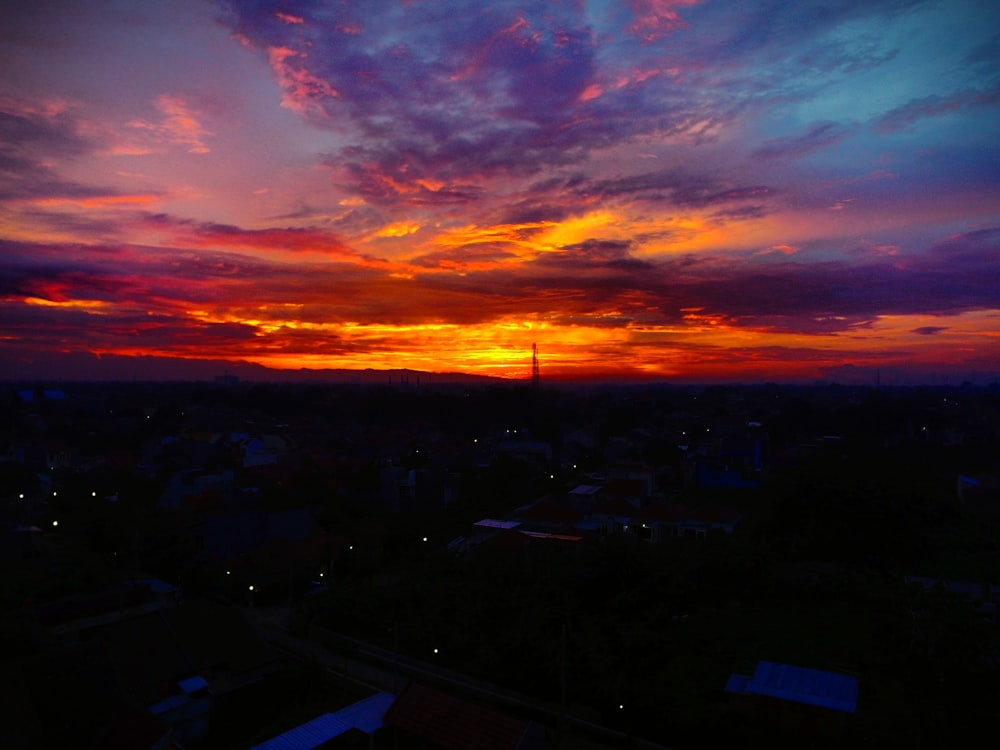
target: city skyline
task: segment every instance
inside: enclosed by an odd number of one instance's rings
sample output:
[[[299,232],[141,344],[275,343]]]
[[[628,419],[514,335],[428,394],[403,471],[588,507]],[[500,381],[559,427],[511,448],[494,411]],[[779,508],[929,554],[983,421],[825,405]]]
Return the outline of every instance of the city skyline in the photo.
[[[880,2],[637,0],[630,2],[221,2],[182,0],[153,4],[41,1],[6,11],[0,46],[0,365],[9,377],[90,373],[132,379],[138,362],[170,362],[170,373],[204,361],[280,369],[403,369],[529,379],[533,344],[537,342],[543,379],[671,380],[679,382],[852,380],[894,382],[995,381],[1000,365],[1000,14],[993,2],[894,0]]]

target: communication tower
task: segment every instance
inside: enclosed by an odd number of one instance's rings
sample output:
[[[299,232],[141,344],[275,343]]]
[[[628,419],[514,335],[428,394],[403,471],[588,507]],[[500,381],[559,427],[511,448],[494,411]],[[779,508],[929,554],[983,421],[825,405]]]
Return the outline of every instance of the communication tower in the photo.
[[[539,387],[540,381],[540,372],[537,351],[537,344],[533,343],[532,348],[532,370],[531,379],[532,387],[536,389]]]

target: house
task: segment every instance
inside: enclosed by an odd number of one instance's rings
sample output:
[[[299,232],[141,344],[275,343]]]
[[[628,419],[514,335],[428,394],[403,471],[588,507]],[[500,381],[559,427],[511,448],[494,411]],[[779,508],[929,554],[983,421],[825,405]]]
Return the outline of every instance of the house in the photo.
[[[116,693],[100,673],[96,673],[78,651],[36,653],[0,664],[0,681],[7,689],[0,704],[0,748],[78,747],[105,748],[112,750],[169,750],[177,747],[171,740],[171,728],[166,722],[137,705],[127,697]]]
[[[1000,601],[1000,585],[967,581],[949,580],[908,575],[904,577],[904,582],[907,586],[918,587],[925,592],[938,591],[946,592],[965,601],[985,616],[991,619],[995,617]]]
[[[582,521],[585,513],[577,509],[570,507],[565,503],[550,499],[543,499],[535,503],[521,508],[516,511],[517,519],[525,523],[547,528],[570,527]]]
[[[759,424],[750,422],[744,435],[723,438],[707,448],[696,451],[691,459],[695,464],[689,468],[689,480],[699,487],[709,489],[746,489],[760,487],[767,442],[765,433],[759,428]]]
[[[267,511],[262,509],[242,511],[208,517],[192,528],[193,540],[196,551],[202,554],[204,558],[225,561],[244,555],[274,539],[285,539],[300,543],[310,538],[317,529],[315,509],[307,507],[284,510]]]
[[[341,738],[347,742],[344,746],[355,747],[370,747],[376,732],[384,726],[383,717],[396,698],[392,693],[380,692],[335,712],[324,714],[284,733],[255,746],[253,750],[308,750],[331,747],[333,742]]]
[[[681,537],[685,539],[705,539],[712,531],[723,531],[728,534],[733,534],[742,519],[739,511],[726,505],[703,505],[691,508],[681,505],[667,505],[652,508],[650,515],[659,525],[659,539],[671,537]]]
[[[846,721],[856,713],[859,693],[858,679],[850,675],[766,661],[759,661],[753,675],[731,674],[724,691],[731,695],[731,706],[734,712],[752,724],[765,728],[807,733],[812,736],[831,737],[839,735],[843,731]]]
[[[556,556],[561,557],[570,556],[578,553],[584,549],[587,538],[581,534],[534,531],[523,528],[510,528],[500,530],[470,546],[468,554],[482,561],[487,561],[504,566],[514,563],[545,565]]]
[[[409,742],[400,746],[435,748],[443,750],[467,750],[474,747],[483,750],[530,750],[547,747],[543,729],[534,722],[416,682],[410,682],[386,712],[383,720]]]
[[[568,493],[567,499],[570,506],[587,512],[592,511],[595,506],[604,493],[604,486],[593,484],[580,484]]]
[[[158,507],[167,509],[202,508],[222,505],[232,497],[234,485],[234,473],[231,469],[217,470],[196,469],[181,471],[174,475],[158,500]]]
[[[515,459],[535,467],[546,467],[551,464],[553,451],[551,444],[547,442],[526,440],[504,440],[497,445],[495,450],[496,455]]]
[[[638,461],[620,460],[609,467],[606,493],[609,498],[619,498],[638,505],[644,504],[653,493],[654,485],[654,473],[650,467]]]
[[[703,540],[713,531],[733,533],[741,521],[741,514],[730,506],[708,505],[691,507],[679,504],[657,502],[641,507],[620,497],[612,497],[593,511],[592,518],[602,524],[603,533],[610,535],[620,534],[633,536],[646,541],[661,542],[674,538]]]
[[[148,586],[124,587],[119,607],[105,611],[111,602],[99,597],[66,601],[49,614],[72,617],[70,646],[61,655],[62,662],[73,665],[90,691],[99,688],[106,696],[98,710],[103,712],[123,702],[146,717],[130,718],[129,725],[137,724],[152,736],[150,748],[163,737],[182,743],[200,740],[208,729],[210,716],[221,706],[226,709],[240,699],[241,689],[260,682],[283,667],[278,653],[262,642],[255,629],[238,609],[205,602],[182,602],[167,607]],[[126,608],[125,596],[130,592],[145,595]],[[53,626],[59,633],[67,625],[61,622]],[[109,742],[94,747],[113,747]],[[113,724],[113,731],[125,731]]]
[[[959,475],[957,479],[957,498],[962,505],[976,512],[986,512],[994,514],[1000,512],[1000,478],[992,475],[969,476]]]

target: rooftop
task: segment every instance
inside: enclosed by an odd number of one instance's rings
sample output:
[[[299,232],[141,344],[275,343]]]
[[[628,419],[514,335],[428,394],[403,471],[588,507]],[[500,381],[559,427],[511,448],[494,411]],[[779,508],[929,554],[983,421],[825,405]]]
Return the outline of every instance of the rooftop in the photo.
[[[858,680],[848,675],[777,663],[760,661],[752,676],[732,674],[726,686],[726,692],[762,695],[855,714],[858,696]]]
[[[410,682],[385,716],[386,723],[398,727],[431,743],[435,746],[452,750],[466,750],[471,747],[480,750],[514,750],[520,746],[529,729],[529,721],[480,705],[418,683]]]

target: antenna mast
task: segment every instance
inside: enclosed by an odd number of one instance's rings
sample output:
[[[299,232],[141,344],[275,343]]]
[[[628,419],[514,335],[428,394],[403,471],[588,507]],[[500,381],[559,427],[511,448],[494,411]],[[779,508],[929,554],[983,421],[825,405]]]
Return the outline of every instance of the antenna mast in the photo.
[[[533,343],[532,346],[532,373],[531,377],[532,387],[536,389],[539,387],[540,381],[540,372],[537,351],[537,344]]]

